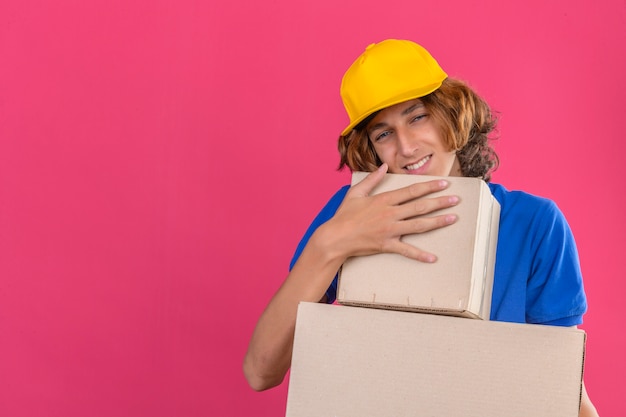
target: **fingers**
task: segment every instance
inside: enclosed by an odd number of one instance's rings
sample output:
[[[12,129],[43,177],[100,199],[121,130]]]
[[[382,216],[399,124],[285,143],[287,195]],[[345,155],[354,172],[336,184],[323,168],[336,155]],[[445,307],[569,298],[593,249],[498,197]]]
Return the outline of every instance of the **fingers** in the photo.
[[[388,165],[384,164],[375,171],[367,175],[361,182],[352,186],[334,217],[333,224],[345,230],[338,235],[343,236],[348,243],[342,245],[343,249],[349,248],[348,256],[366,255],[380,252],[397,253],[409,258],[424,262],[434,262],[438,259],[434,255],[401,241],[401,236],[427,232],[450,225],[457,221],[457,216],[453,214],[432,215],[434,212],[457,205],[460,201],[457,196],[445,196],[429,197],[430,194],[444,190],[449,186],[449,181],[442,179],[417,183],[398,189],[371,195],[372,191],[383,179],[388,169]]]
[[[446,189],[449,185],[448,181],[442,179],[416,183],[399,189],[385,192],[379,194],[379,198],[384,199],[390,205],[395,205],[431,194]],[[350,195],[354,197],[366,197],[370,195],[372,191],[382,180],[387,172],[388,168],[387,164],[383,164],[375,171],[370,173],[359,183],[351,187]]]
[[[447,214],[443,215],[430,217],[422,217],[408,220],[398,223],[398,227],[400,228],[399,233],[403,235],[419,233],[423,233],[444,227],[453,224],[459,219],[455,214]]]
[[[433,198],[420,198],[406,202],[398,206],[397,207],[396,215],[398,220],[406,219],[427,214],[443,209],[455,206],[460,202],[458,196],[444,196]]]
[[[416,183],[409,186],[379,194],[383,198],[387,200],[389,204],[394,205],[400,204],[412,200],[446,189],[449,185],[449,182],[445,180],[433,180],[431,181]]]
[[[428,263],[433,263],[437,261],[437,257],[433,254],[422,250],[418,248],[398,240],[391,245],[387,248],[385,248],[385,252],[396,253],[408,258],[416,260],[421,262]]]
[[[441,228],[452,224],[456,222],[458,218],[453,214],[415,219],[402,222],[402,227],[406,232],[399,232],[403,235],[418,233],[422,233]],[[422,262],[431,263],[436,262],[437,258],[434,254],[424,251],[416,247],[406,243],[399,239],[395,239],[387,242],[389,243],[383,248],[383,252],[396,253],[411,259],[414,259]]]
[[[430,217],[423,217],[415,218],[396,223],[396,233],[401,236],[412,234],[423,233],[445,227],[456,222],[459,218],[454,214],[448,214]],[[383,248],[383,252],[397,253],[403,256],[423,262],[431,263],[436,261],[437,257],[433,254],[424,251],[404,242],[398,238],[388,241],[387,246]]]

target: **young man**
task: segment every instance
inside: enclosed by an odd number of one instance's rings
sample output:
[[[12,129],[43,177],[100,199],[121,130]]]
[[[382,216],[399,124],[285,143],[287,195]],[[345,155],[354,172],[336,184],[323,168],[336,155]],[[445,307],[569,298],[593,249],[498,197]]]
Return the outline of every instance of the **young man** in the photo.
[[[518,191],[508,191],[501,185],[489,183],[491,171],[498,165],[497,155],[489,144],[489,136],[496,122],[487,104],[466,83],[450,79],[426,50],[413,42],[393,39],[369,46],[347,71],[342,81],[341,95],[351,122],[339,137],[340,167],[372,172],[360,184],[340,189],[316,217],[297,249],[289,274],[259,319],[244,360],[244,374],[253,389],[263,390],[280,384],[290,366],[297,306],[301,301],[334,302],[338,269],[348,257],[386,252],[400,254],[419,262],[437,262],[436,255],[428,252],[428,248],[416,248],[401,241],[402,235],[427,232],[456,222],[455,215],[429,215],[438,210],[456,205],[459,201],[457,196],[429,197],[431,193],[445,189],[448,181],[431,181],[372,196],[370,192],[381,180],[385,173],[480,177],[487,181],[492,193],[501,205],[500,237],[497,251],[491,315],[492,320],[574,326],[580,324],[587,307],[575,242],[565,218],[552,201]],[[584,389],[580,416],[597,415]]]

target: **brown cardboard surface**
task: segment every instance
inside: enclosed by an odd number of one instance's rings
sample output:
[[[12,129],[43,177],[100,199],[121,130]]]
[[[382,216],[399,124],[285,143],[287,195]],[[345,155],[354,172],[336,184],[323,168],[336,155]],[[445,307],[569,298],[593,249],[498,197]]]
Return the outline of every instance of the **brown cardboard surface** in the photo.
[[[438,315],[310,303],[301,303],[298,311],[287,405],[287,417],[412,417],[417,416],[440,417],[574,417],[578,415],[581,389],[585,334],[581,329],[475,320]]]
[[[448,189],[431,195],[458,195],[462,201],[457,206],[437,212],[436,214],[455,213],[459,218],[455,224],[429,232],[404,236],[403,241],[438,255],[438,261],[432,264],[421,263],[396,254],[381,254],[349,258],[340,270],[337,299],[340,304],[412,311],[430,312],[476,318],[489,319],[500,208],[485,182],[477,178],[445,177],[450,183]],[[376,194],[412,184],[444,177],[386,174],[385,178],[371,193]],[[353,184],[360,182],[367,174],[356,171],[353,175]]]

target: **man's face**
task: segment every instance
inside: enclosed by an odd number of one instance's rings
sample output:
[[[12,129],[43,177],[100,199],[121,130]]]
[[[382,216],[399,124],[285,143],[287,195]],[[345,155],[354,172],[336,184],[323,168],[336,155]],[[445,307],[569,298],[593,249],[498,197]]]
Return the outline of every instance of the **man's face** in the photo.
[[[403,174],[443,176],[462,176],[455,151],[449,151],[443,142],[441,134],[434,121],[424,105],[419,99],[414,99],[388,107],[382,110],[367,124],[366,129],[369,138],[381,161],[388,164],[390,173]]]

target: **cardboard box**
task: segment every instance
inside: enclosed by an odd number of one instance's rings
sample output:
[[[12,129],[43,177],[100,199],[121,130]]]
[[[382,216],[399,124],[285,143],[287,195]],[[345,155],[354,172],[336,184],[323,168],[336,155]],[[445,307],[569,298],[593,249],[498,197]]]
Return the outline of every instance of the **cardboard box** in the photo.
[[[286,412],[287,417],[413,417],[417,416],[440,417],[577,417],[579,409],[582,381],[585,335],[583,331],[572,328],[476,320],[438,315],[310,303],[301,303],[298,311]]]
[[[460,217],[455,224],[425,233],[404,236],[403,241],[437,255],[438,261],[431,264],[423,263],[395,254],[380,254],[349,258],[341,268],[336,301],[345,305],[362,306],[443,314],[489,320],[500,211],[499,204],[492,195],[486,183],[480,179],[459,177],[445,177],[450,183],[448,189],[431,195],[458,195],[461,201],[457,206],[439,211],[435,214],[454,213]],[[444,177],[387,174],[382,182],[373,190],[373,194],[389,191],[418,182],[423,182]],[[353,184],[360,182],[368,173],[356,172],[353,176]]]

